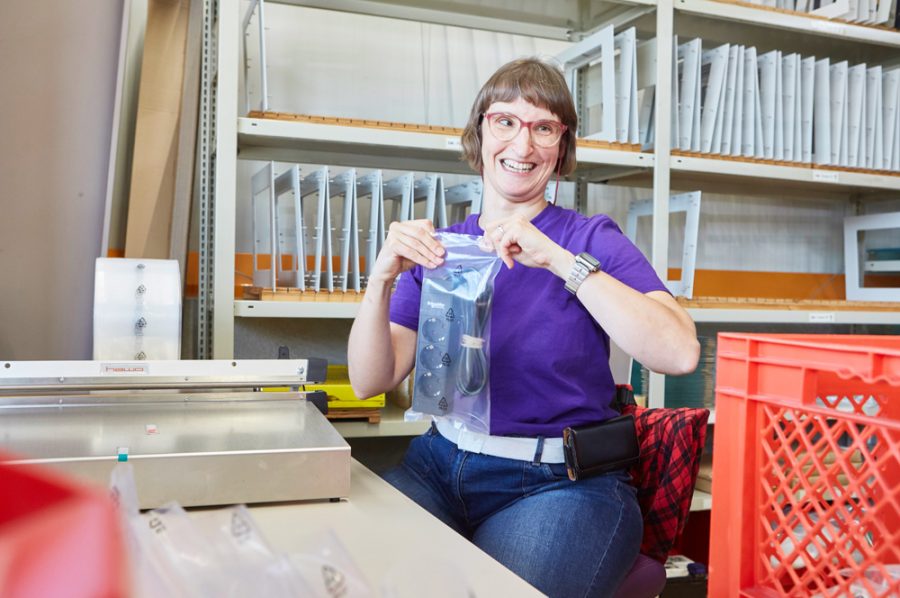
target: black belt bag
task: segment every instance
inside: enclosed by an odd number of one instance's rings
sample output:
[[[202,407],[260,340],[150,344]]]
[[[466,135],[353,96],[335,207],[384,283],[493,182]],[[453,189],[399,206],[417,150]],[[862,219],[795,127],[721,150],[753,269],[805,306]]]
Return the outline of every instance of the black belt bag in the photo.
[[[640,452],[633,415],[629,414],[616,417],[600,423],[565,428],[563,432],[563,447],[568,476],[573,481],[590,477],[618,469],[626,469],[637,463],[640,457]]]

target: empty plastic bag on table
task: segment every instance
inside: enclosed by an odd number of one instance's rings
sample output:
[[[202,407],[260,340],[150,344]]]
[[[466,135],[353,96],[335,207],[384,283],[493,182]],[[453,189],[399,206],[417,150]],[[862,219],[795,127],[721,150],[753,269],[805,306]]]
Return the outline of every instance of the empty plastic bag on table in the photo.
[[[373,593],[369,584],[358,568],[341,541],[331,529],[311,536],[304,540],[305,548],[302,554],[291,554],[291,563],[300,572],[313,592],[303,595],[312,598],[372,598]]]
[[[309,596],[313,594],[306,582],[287,557],[272,552],[244,506],[238,506],[189,514],[175,502],[143,514],[139,513],[136,489],[131,464],[116,465],[111,482],[111,493],[118,503],[124,521],[133,574],[133,596],[199,597],[203,596],[236,597],[257,595],[271,597]]]
[[[447,250],[441,267],[424,270],[422,286],[416,354],[416,369],[412,405],[412,411],[453,419],[469,430],[486,433],[490,430],[489,354],[491,309],[495,278],[502,264],[497,254],[484,250],[481,237],[451,233],[438,233],[437,238]]]

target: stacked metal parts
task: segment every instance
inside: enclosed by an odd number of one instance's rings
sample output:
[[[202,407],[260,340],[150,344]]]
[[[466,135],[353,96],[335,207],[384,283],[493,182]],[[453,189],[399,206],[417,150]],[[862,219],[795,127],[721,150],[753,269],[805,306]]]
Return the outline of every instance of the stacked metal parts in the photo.
[[[300,165],[290,165],[282,172],[276,175],[274,162],[268,162],[251,178],[251,211],[253,231],[253,292],[267,299],[280,290],[280,298],[292,294],[326,292],[356,298],[364,289],[374,261],[384,242],[390,222],[422,218],[431,220],[437,228],[463,220],[467,214],[480,212],[482,188],[481,180],[473,180],[445,188],[442,176],[437,174],[416,175],[410,172],[387,178],[381,169],[362,174],[353,168],[334,175],[328,166],[320,166],[303,176]]]
[[[900,70],[893,64],[852,63],[832,56],[803,56],[799,53],[695,38],[687,41],[674,35],[672,53],[672,97],[671,144],[676,153],[716,155],[738,160],[757,159],[876,171],[899,171],[900,163]],[[655,71],[656,39],[639,39],[634,27],[617,32],[609,25],[557,55],[574,93],[585,87],[579,136],[584,139],[652,147],[654,136]],[[861,3],[858,16],[855,5],[845,18],[853,22],[882,22],[875,17],[887,19],[886,3]],[[834,13],[840,2],[821,8]]]
[[[806,56],[777,49],[763,52],[752,46],[711,43],[698,38],[682,43],[676,36],[673,49],[673,97],[678,98],[678,109],[673,112],[672,144],[678,151],[862,169],[900,171],[900,122],[898,118],[900,70],[886,65],[861,63],[855,64],[825,56]]]

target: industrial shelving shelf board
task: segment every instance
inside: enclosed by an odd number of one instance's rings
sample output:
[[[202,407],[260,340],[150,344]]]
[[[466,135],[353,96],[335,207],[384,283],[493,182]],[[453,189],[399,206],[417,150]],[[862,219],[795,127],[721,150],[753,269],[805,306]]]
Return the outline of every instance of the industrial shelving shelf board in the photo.
[[[695,322],[708,323],[720,322],[725,323],[818,324],[900,324],[900,303],[895,310],[839,309],[824,307],[805,309],[784,305],[774,306],[739,307],[737,302],[734,307],[693,307],[686,305],[689,313]],[[238,300],[233,303],[235,317],[258,318],[324,318],[353,319],[359,311],[359,302],[291,301],[258,301]],[[852,302],[846,305],[852,308]]]
[[[883,27],[859,25],[838,20],[832,20],[806,14],[772,10],[761,7],[753,7],[740,3],[711,0],[676,0],[674,7],[678,12],[707,19],[714,19],[733,22],[746,25],[757,25],[772,29],[778,29],[798,34],[851,41],[858,44],[865,44],[900,49],[900,32]]]
[[[776,324],[846,324],[895,325],[900,324],[900,304],[896,312],[837,310],[833,311],[817,310],[757,309],[687,308],[687,311],[696,323],[753,323]]]
[[[234,315],[238,317],[283,318],[325,318],[354,319],[359,309],[360,302],[294,301],[270,301],[236,300],[234,304]]]
[[[241,159],[323,164],[369,168],[379,168],[462,174],[473,174],[468,164],[460,159],[460,142],[458,136],[448,133],[327,124],[300,121],[242,117],[238,119],[238,155]],[[642,152],[591,147],[577,147],[577,158],[580,168],[588,171],[600,167],[606,169],[604,178],[614,178],[618,173],[616,168],[629,173],[636,169],[648,169],[653,166],[653,156]]]
[[[896,174],[882,174],[824,167],[812,167],[808,165],[791,165],[709,157],[671,155],[671,168],[673,177],[695,177],[699,175],[713,179],[730,179],[732,184],[747,188],[749,179],[753,179],[753,186],[758,184],[764,187],[774,186],[773,192],[783,191],[786,187],[792,186],[810,191],[821,191],[827,193],[851,193],[884,190],[900,190],[900,177]]]
[[[603,0],[558,0],[552,3],[542,2],[530,3],[536,10],[530,10],[528,2],[507,3],[500,0],[483,0],[476,3],[456,0],[445,0],[428,2],[405,0],[267,0],[277,3],[435,24],[565,41],[580,39],[586,31],[590,31],[601,24],[622,19],[636,6],[656,6],[656,0],[607,1]],[[553,10],[546,10],[551,5]]]

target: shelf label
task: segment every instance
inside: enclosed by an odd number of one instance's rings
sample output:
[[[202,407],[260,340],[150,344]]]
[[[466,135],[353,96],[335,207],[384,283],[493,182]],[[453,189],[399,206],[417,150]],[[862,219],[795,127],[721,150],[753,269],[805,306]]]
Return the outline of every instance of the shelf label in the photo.
[[[448,138],[445,138],[445,149],[451,149],[456,150],[461,149],[461,139],[457,137]]]
[[[835,323],[835,312],[810,312],[807,320],[811,323]]]
[[[839,183],[839,173],[835,171],[828,171],[813,169],[813,180],[817,181],[835,183]]]

